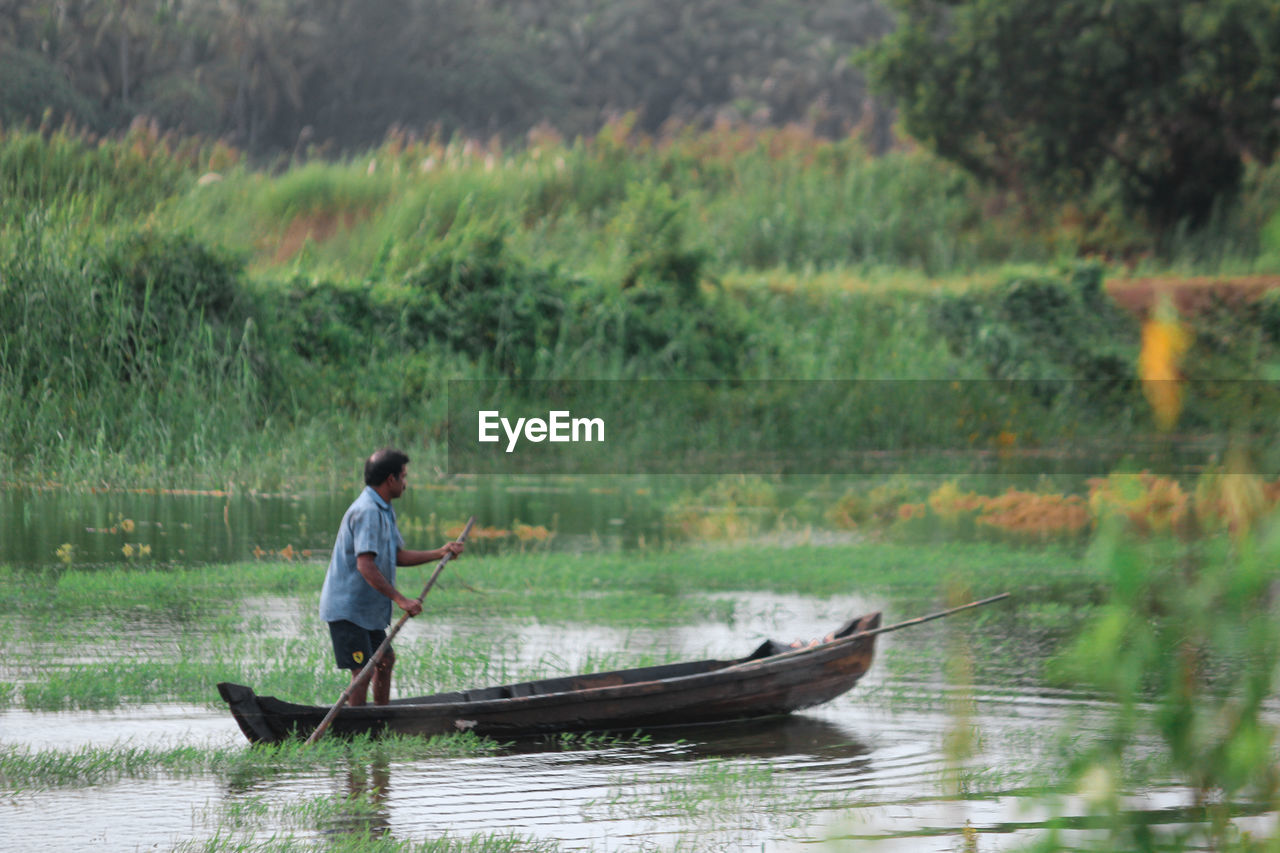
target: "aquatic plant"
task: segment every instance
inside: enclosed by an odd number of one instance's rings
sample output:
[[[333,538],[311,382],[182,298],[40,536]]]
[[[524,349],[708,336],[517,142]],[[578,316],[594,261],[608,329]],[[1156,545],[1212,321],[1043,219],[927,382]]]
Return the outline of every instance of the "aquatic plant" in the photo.
[[[1105,478],[1090,480],[1089,504],[1094,516],[1104,521],[1115,514],[1121,516],[1139,532],[1181,530],[1193,516],[1189,497],[1176,480],[1144,472],[1112,474]]]
[[[764,530],[770,514],[777,506],[776,489],[766,479],[756,476],[737,475],[720,478],[697,493],[686,493],[677,498],[665,511],[665,523],[668,529],[682,537],[698,540],[730,540],[747,538],[758,534]]]
[[[220,747],[204,745],[142,746],[126,742],[111,745],[37,749],[13,744],[0,745],[0,787],[9,790],[36,790],[55,787],[85,787],[126,778],[154,777],[161,774],[187,777],[211,773],[243,783],[251,779],[349,764],[363,767],[371,762],[406,761],[492,754],[501,747],[496,742],[468,733],[431,737],[388,736],[376,740],[361,736],[345,739],[329,739],[315,747],[296,741],[250,747],[240,745]]]

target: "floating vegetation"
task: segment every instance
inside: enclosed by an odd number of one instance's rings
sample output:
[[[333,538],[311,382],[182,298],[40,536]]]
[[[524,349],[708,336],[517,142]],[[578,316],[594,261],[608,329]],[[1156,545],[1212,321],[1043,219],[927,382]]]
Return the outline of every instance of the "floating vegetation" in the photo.
[[[653,742],[652,735],[638,730],[628,735],[608,732],[566,732],[544,736],[542,741],[559,749],[568,751],[591,750],[603,750],[630,747],[647,746]]]
[[[500,751],[500,743],[465,732],[428,738],[395,735],[376,739],[360,736],[346,739],[330,738],[312,746],[299,741],[249,747],[185,746],[153,747],[124,743],[108,746],[83,746],[71,749],[53,748],[37,749],[9,744],[0,745],[0,788],[7,790],[35,790],[57,787],[80,787],[97,785],[123,778],[155,777],[160,774],[190,776],[210,773],[240,782],[286,773],[392,761],[407,761],[487,755]]]
[[[674,501],[664,514],[667,528],[684,538],[699,540],[740,540],[757,535],[770,526],[777,516],[778,498],[776,487],[763,477],[737,475],[721,478],[697,493],[687,493]]]
[[[295,549],[291,542],[280,549],[272,551],[265,550],[259,546],[255,546],[252,553],[256,560],[267,558],[278,559],[290,562],[301,559],[310,559],[317,556],[325,556],[327,552],[321,552],[314,549],[306,548]]]
[[[922,501],[914,492],[920,488],[893,481],[862,491],[848,491],[825,511],[824,520],[834,528],[873,531],[895,531],[905,538],[916,532],[928,538],[985,539],[1013,542],[1082,541],[1108,519],[1120,519],[1130,531],[1143,535],[1174,533],[1184,536],[1212,536],[1217,532],[1246,530],[1280,506],[1280,479],[1269,481],[1250,473],[1229,473],[1223,467],[1211,467],[1188,487],[1175,478],[1146,472],[1120,473],[1084,480],[1085,495],[1011,488],[994,495],[963,489],[952,479],[930,490]]]
[[[712,833],[744,834],[771,827],[785,832],[804,827],[814,820],[814,813],[825,799],[828,806],[840,800],[839,796],[811,791],[789,784],[785,773],[764,762],[711,758],[657,777],[641,773],[622,773],[612,781],[608,797],[590,805],[589,814],[598,810],[615,818],[621,815],[644,824],[674,819],[683,826],[701,828]]]

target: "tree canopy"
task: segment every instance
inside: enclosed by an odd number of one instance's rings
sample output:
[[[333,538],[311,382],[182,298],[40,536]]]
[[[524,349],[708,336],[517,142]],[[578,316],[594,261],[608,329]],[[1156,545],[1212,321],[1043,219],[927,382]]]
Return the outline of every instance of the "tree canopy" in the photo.
[[[1247,159],[1270,161],[1280,140],[1280,0],[894,0],[899,12],[899,27],[865,55],[873,86],[895,98],[905,129],[923,143],[977,175],[1023,194],[1055,201],[1085,196],[1107,183],[1116,188],[1130,210],[1142,212],[1155,227],[1204,223],[1217,202],[1237,190]]]
[[[828,134],[843,133],[861,120],[867,96],[862,74],[849,60],[850,52],[886,31],[889,16],[875,0],[633,0],[247,0],[0,0],[0,121],[40,123],[44,110],[100,132],[126,127],[141,114],[165,127],[218,136],[255,153],[287,151],[300,144],[331,143],[342,150],[378,143],[393,127],[415,132],[518,135],[544,122],[566,136],[590,133],[623,113],[636,112],[639,130],[652,131],[670,121],[704,126],[724,116],[759,123],[805,122]]]

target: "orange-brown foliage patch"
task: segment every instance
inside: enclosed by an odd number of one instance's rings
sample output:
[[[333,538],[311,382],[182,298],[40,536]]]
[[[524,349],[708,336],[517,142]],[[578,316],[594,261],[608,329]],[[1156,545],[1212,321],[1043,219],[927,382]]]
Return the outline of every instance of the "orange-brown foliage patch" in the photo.
[[[976,523],[1001,531],[1027,537],[1047,539],[1078,534],[1090,525],[1091,518],[1083,498],[1075,495],[1047,494],[1020,491],[1012,489],[1002,495],[987,499]]]
[[[1105,478],[1096,478],[1089,481],[1090,492],[1089,505],[1096,517],[1101,518],[1118,515],[1126,519],[1132,528],[1140,532],[1167,531],[1185,531],[1192,518],[1192,505],[1190,497],[1175,480],[1142,472],[1135,474],[1113,474]]]
[[[1243,306],[1257,300],[1271,289],[1280,288],[1280,276],[1268,275],[1168,278],[1115,279],[1108,281],[1107,290],[1119,305],[1137,316],[1144,318],[1150,315],[1157,303],[1161,293],[1168,293],[1177,311],[1184,316],[1196,316],[1214,308]]]
[[[998,496],[985,496],[970,492],[960,492],[951,482],[941,486],[930,495],[927,503],[930,510],[945,523],[953,523],[963,516],[972,517],[977,524],[987,529],[1020,537],[1046,539],[1075,535],[1088,528],[1092,520],[1086,503],[1082,497],[1039,493],[1011,489]]]
[[[274,256],[275,263],[282,263],[291,259],[299,252],[308,240],[317,244],[324,243],[341,231],[351,230],[360,218],[353,211],[345,211],[338,214],[327,212],[303,214],[294,217],[287,226],[277,246]]]
[[[481,525],[474,525],[468,536],[469,540],[491,540],[502,539],[511,535],[512,531],[504,528],[488,527]],[[444,532],[448,538],[455,539],[460,535],[466,525],[459,523],[446,528]]]

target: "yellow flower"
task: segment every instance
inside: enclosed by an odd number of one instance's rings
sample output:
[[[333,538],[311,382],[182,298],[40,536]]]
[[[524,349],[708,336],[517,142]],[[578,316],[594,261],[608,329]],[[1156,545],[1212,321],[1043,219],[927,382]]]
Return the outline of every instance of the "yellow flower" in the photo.
[[[126,518],[121,521],[120,526],[125,533],[132,533],[135,528],[135,523],[133,519]]]
[[[143,544],[138,546],[140,556],[150,556],[151,552],[151,546],[148,544]]]
[[[122,548],[122,552],[126,558],[131,558],[134,553],[134,548],[130,543],[125,543]]]

